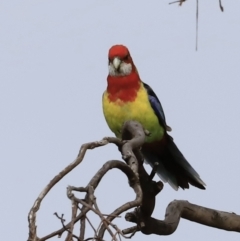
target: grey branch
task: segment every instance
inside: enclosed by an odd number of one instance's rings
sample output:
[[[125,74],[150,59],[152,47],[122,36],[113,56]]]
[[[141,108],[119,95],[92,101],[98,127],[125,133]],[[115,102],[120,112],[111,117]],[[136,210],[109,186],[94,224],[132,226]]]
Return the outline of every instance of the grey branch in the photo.
[[[142,126],[142,125],[135,121],[128,121],[126,122],[125,122],[122,128],[122,139],[125,140],[129,140],[122,146],[122,150],[121,150],[123,158],[131,168],[133,171],[137,176],[139,175],[138,168],[140,159],[139,162],[134,154],[134,150],[138,149],[144,144],[145,140],[145,132]]]
[[[135,190],[136,196],[135,200],[128,202],[120,207],[118,208],[105,219],[107,225],[116,217],[123,212],[132,208],[140,205],[142,200],[142,193],[140,185],[138,179],[132,170],[124,163],[116,160],[117,161],[110,161],[106,162],[100,170],[96,173],[87,186],[88,188],[91,187],[92,192],[89,192],[89,196],[92,196],[92,203],[94,203],[93,189],[94,190],[95,190],[100,182],[103,176],[110,170],[114,168],[120,169],[128,178],[130,186]],[[91,205],[84,201],[75,197],[75,196],[72,192],[73,190],[77,191],[79,190],[83,190],[82,188],[68,187],[67,194],[70,199],[74,202],[77,202],[90,209],[100,216],[102,216],[102,214],[97,210],[92,208]],[[99,237],[103,237],[106,226],[104,222],[101,227],[98,235]]]
[[[104,139],[100,141],[83,144],[80,149],[79,153],[76,159],[70,164],[65,168],[50,181],[48,185],[44,188],[35,201],[32,207],[29,212],[28,216],[29,230],[29,234],[28,241],[38,241],[39,239],[37,236],[36,217],[42,201],[47,194],[55,185],[57,183],[66,175],[82,162],[83,159],[87,150],[89,149],[93,149],[97,147],[103,146],[111,142],[111,138],[110,141]],[[77,219],[80,219],[80,216],[78,216]],[[64,232],[63,228],[61,230]]]
[[[232,231],[240,232],[240,216],[233,213],[224,212],[211,209],[192,204],[186,201],[174,201],[169,204],[166,210],[165,220],[161,221],[151,217],[155,206],[155,197],[161,192],[163,185],[162,181],[157,182],[153,181],[154,171],[149,175],[146,171],[143,165],[143,158],[140,149],[145,140],[145,136],[148,132],[142,128],[140,124],[134,121],[129,121],[124,124],[122,131],[122,140],[114,137],[107,137],[100,141],[88,143],[82,146],[76,159],[52,179],[39,195],[31,208],[28,216],[29,228],[29,234],[28,241],[44,241],[58,235],[59,238],[64,232],[68,232],[66,240],[72,240],[72,238],[83,241],[84,237],[86,220],[89,221],[86,215],[91,210],[101,218],[100,228],[96,230],[93,226],[95,237],[90,239],[102,240],[106,229],[112,236],[113,240],[117,240],[116,237],[117,234],[130,239],[138,230],[145,234],[170,235],[177,229],[180,219],[183,218],[201,224],[216,228]],[[36,217],[42,201],[47,194],[54,186],[58,182],[66,175],[81,163],[87,150],[106,145],[111,142],[116,145],[121,153],[123,158],[127,164],[121,161],[107,161],[100,170],[95,174],[86,187],[75,188],[71,186],[67,188],[67,195],[72,204],[72,217],[71,221],[60,229],[51,233],[44,237],[37,238]],[[103,215],[98,207],[94,193],[105,174],[113,168],[116,168],[122,171],[127,177],[130,185],[136,194],[135,200],[128,202],[124,204],[108,215]],[[135,207],[134,211],[126,214],[125,219],[130,222],[136,223],[137,225],[122,231],[115,225],[111,222],[123,212]],[[79,236],[73,235],[74,226],[79,221],[80,223],[80,232]],[[78,199],[73,192],[86,192],[85,199]],[[113,234],[109,227],[110,226],[118,232]],[[126,237],[125,234],[131,234],[130,237]]]
[[[145,219],[145,226],[138,230],[145,234],[169,235],[173,233],[177,229],[180,219],[180,217],[197,223],[216,228],[225,230],[230,231],[240,232],[240,216],[233,213],[225,212],[212,209],[192,204],[187,201],[180,200],[176,200],[171,202],[168,206],[166,210],[165,218],[163,221],[155,219],[156,218],[149,217]],[[131,229],[122,230],[125,235],[132,232],[133,228]],[[137,219],[134,220],[137,222]]]
[[[142,198],[142,194],[139,182],[136,174],[138,174],[136,167],[136,158],[132,151],[134,148],[139,147],[144,143],[145,137],[144,132],[140,124],[135,122],[130,122],[128,125],[127,122],[124,128],[130,128],[126,135],[133,135],[133,139],[136,135],[136,140],[133,140],[126,142],[120,140],[120,139],[111,137],[102,139],[104,140],[88,143],[81,146],[79,153],[76,159],[51,180],[47,186],[43,190],[35,201],[33,206],[30,210],[28,217],[29,227],[29,234],[28,241],[43,241],[53,237],[57,235],[60,237],[62,233],[66,231],[66,227],[72,231],[73,225],[74,224],[81,219],[82,221],[86,214],[91,208],[92,204],[91,199],[91,194],[87,193],[85,197],[86,202],[82,209],[80,214],[76,215],[75,210],[72,216],[75,219],[68,223],[65,227],[58,230],[42,238],[37,238],[36,217],[42,201],[47,194],[54,186],[58,182],[66,175],[82,162],[86,152],[89,149],[93,149],[97,147],[103,146],[109,143],[113,143],[121,149],[125,144],[127,145],[122,152],[122,156],[128,156],[128,161],[130,168],[129,171],[126,171],[129,167],[122,162],[118,163],[119,167],[129,178],[129,182],[137,193],[137,197],[136,200],[121,206],[121,207],[113,212],[113,216],[109,216],[108,218],[113,219],[114,215],[121,212],[121,210],[125,211],[132,207],[140,205]],[[96,188],[99,183],[106,172],[102,172],[101,174],[97,173],[90,182],[87,186],[93,186]],[[136,183],[131,176],[131,175],[135,175]],[[135,172],[130,175],[131,169],[135,171]],[[68,240],[71,236],[71,231],[67,238]],[[106,163],[105,167],[110,164]],[[101,228],[102,232],[105,231]]]

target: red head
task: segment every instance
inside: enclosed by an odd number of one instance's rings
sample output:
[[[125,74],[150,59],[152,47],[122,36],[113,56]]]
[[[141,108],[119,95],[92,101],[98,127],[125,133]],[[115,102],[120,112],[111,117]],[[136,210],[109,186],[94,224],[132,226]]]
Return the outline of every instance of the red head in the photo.
[[[119,100],[126,101],[134,101],[137,95],[137,92],[140,87],[141,80],[140,79],[135,66],[130,55],[129,51],[126,46],[120,45],[115,45],[110,48],[108,56],[109,60],[109,74],[107,79],[108,83],[107,91],[108,91],[110,101],[115,101]]]
[[[123,45],[113,45],[109,50],[108,59],[109,57],[109,75],[114,76],[126,76],[132,73],[133,71],[134,73],[136,69],[133,62],[129,52],[128,48]]]

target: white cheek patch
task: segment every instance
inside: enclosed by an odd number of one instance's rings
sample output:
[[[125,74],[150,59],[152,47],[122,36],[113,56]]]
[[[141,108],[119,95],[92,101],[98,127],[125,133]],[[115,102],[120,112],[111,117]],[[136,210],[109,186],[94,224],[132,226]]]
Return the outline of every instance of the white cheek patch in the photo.
[[[127,63],[122,62],[120,66],[120,72],[124,75],[129,75],[132,71],[132,64],[130,63],[127,64]]]
[[[123,61],[120,65],[119,70],[118,72],[114,67],[112,63],[109,64],[109,75],[112,76],[124,76],[129,75],[132,71],[132,67],[131,63],[125,63]]]

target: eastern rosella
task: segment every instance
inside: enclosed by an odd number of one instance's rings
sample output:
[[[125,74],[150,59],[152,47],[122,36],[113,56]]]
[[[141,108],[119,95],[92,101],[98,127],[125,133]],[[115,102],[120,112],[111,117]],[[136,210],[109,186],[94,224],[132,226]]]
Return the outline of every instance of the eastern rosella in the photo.
[[[120,132],[124,121],[133,120],[140,122],[146,130],[150,131],[150,136],[147,136],[145,143],[142,147],[142,151],[145,161],[153,167],[156,162],[158,162],[157,173],[164,182],[168,182],[176,191],[180,186],[182,189],[189,188],[189,183],[192,185],[201,189],[205,189],[205,184],[201,179],[199,175],[191,166],[177,147],[173,141],[173,138],[166,132],[172,129],[167,125],[163,109],[158,98],[150,86],[141,81],[140,77],[131,57],[128,48],[122,45],[115,45],[110,48],[108,57],[109,59],[109,74],[107,78],[107,88],[103,95],[103,110],[106,121],[109,127],[117,137],[121,137]]]

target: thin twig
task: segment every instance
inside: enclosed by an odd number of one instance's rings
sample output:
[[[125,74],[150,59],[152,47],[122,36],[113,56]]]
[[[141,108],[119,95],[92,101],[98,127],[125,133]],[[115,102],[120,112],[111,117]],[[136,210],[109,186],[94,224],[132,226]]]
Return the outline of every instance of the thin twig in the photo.
[[[177,0],[179,1],[170,2],[169,5],[172,4],[179,3],[179,6],[181,6],[183,2],[187,1],[185,0]]]
[[[87,221],[94,231],[96,237],[97,233],[97,232],[93,225],[87,216],[88,215],[85,216]]]
[[[198,49],[198,29],[199,15],[199,4],[198,0],[196,0],[196,52]]]
[[[107,216],[117,218],[121,218],[121,216],[120,215],[116,215],[106,214],[102,214],[103,216]]]
[[[65,221],[64,217],[63,219],[64,215],[63,213],[61,216],[61,218],[55,211],[54,215],[60,220],[62,225],[66,232],[67,231],[69,235],[71,232],[71,239],[73,237],[79,241],[81,240],[77,237],[77,236],[72,233],[72,231],[67,228],[64,223]]]
[[[39,210],[42,201],[47,194],[53,187],[57,183],[67,174],[71,171],[78,165],[81,163],[84,157],[87,150],[89,149],[93,149],[97,147],[103,146],[109,143],[105,138],[104,140],[88,143],[85,144],[81,146],[79,153],[76,159],[52,179],[39,195],[35,201],[32,207],[29,212],[28,216],[29,230],[29,234],[28,241],[37,241],[38,239],[37,235],[36,218],[37,211]]]
[[[95,208],[95,209],[99,214],[99,216],[101,220],[101,222],[98,229],[97,228],[97,233],[98,231],[98,230],[101,226],[101,223],[103,223],[103,224],[113,239],[115,241],[117,241],[115,237],[114,239],[114,235],[113,233],[109,227],[109,225],[108,227],[109,222],[107,222],[106,217],[105,219],[98,207],[97,203],[96,202],[96,198],[93,202],[93,204]]]
[[[49,239],[55,236],[61,237],[61,236],[66,230],[64,228],[60,228],[62,229],[59,229],[45,236],[38,240],[39,241],[44,241]],[[83,207],[83,208],[80,214],[79,213],[74,221],[74,223],[78,222],[82,217],[86,215],[86,214],[90,209],[87,207]],[[70,221],[67,225],[64,225],[68,228],[70,227],[71,223]]]
[[[117,216],[121,213],[133,207],[140,205],[142,198],[142,194],[138,179],[131,169],[124,163],[120,161],[110,161],[106,163],[105,163],[102,168],[98,171],[92,179],[87,186],[88,187],[88,191],[89,197],[91,194],[91,199],[94,204],[94,202],[95,198],[93,193],[96,188],[104,175],[109,170],[113,168],[117,168],[124,172],[127,176],[129,180],[130,185],[134,190],[136,194],[136,198],[134,201],[127,203],[123,205],[108,216],[109,217],[103,220],[108,222],[108,224]],[[81,188],[78,188],[69,186],[67,189],[67,195],[69,199],[73,200],[78,203],[79,203],[88,208],[101,217],[101,212],[99,212],[95,207],[95,209],[90,205],[82,200],[75,197],[75,196],[72,192],[72,190],[78,190],[85,191]],[[102,225],[101,228],[99,232],[101,234],[105,231],[106,227],[104,222],[103,221],[104,227],[104,229]],[[96,236],[102,239],[102,237],[98,235]]]
[[[219,6],[222,12],[224,12],[224,9],[222,5],[221,0],[219,0]]]
[[[83,241],[95,240],[96,238],[95,237],[91,237],[86,239]],[[102,241],[104,241],[103,239]]]
[[[69,230],[65,225],[64,222],[67,221],[63,218],[64,216],[64,214],[60,215],[62,216],[60,217],[57,212],[55,212],[54,215],[60,220],[63,227],[66,231],[70,231]]]

